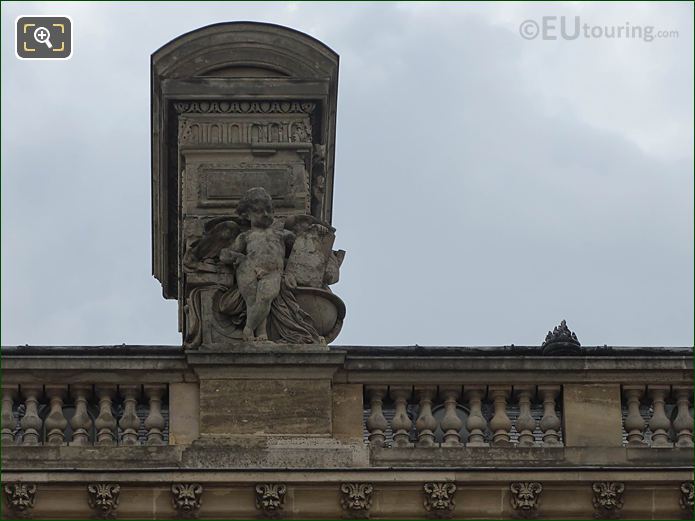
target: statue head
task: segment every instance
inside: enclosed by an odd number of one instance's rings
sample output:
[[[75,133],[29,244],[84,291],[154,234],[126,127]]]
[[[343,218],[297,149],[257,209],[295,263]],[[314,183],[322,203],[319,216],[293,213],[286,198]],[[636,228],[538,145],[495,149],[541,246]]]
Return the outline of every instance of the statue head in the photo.
[[[241,199],[238,204],[236,209],[239,216],[249,221],[253,227],[267,228],[273,223],[273,211],[272,198],[264,188],[260,187],[255,187],[248,190]]]

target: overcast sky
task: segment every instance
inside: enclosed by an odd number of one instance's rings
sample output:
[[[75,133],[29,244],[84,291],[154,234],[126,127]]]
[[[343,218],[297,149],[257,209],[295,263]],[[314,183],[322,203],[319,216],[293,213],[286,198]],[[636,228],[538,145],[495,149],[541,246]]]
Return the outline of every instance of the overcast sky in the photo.
[[[346,323],[335,344],[539,345],[548,330],[565,317],[584,345],[693,345],[693,5],[689,3],[534,4],[475,4],[129,3],[124,5],[2,2],[2,344],[179,344],[176,301],[162,299],[160,285],[151,275],[149,59],[152,52],[180,34],[213,23],[238,20],[267,21],[292,27],[322,40],[340,55],[334,207],[337,247],[347,250],[340,283],[332,288],[347,303]],[[70,15],[74,29],[74,56],[68,61],[19,61],[13,52],[15,17],[36,14]],[[649,42],[636,38],[523,39],[518,28],[527,19],[542,23],[542,16],[562,16],[594,26],[650,26],[679,34]]]

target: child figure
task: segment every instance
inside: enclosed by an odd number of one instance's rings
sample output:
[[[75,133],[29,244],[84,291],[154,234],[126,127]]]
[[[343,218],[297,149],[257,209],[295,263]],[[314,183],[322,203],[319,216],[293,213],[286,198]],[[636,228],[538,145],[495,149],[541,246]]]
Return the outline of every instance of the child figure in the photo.
[[[287,230],[280,230],[273,228],[273,212],[272,199],[265,189],[258,187],[248,190],[239,203],[237,209],[238,215],[250,223],[250,230],[240,233],[230,247],[221,250],[219,258],[222,263],[236,264],[236,278],[239,291],[246,304],[246,322],[242,332],[244,340],[268,341],[267,321],[273,301],[277,298],[280,292],[286,254],[291,247],[294,240],[294,234]]]

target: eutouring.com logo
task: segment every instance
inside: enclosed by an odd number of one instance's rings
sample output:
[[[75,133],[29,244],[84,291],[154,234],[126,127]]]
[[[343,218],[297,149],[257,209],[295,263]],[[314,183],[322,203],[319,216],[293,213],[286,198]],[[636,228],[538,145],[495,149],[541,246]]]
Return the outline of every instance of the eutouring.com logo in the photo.
[[[629,22],[619,25],[597,25],[582,22],[579,16],[572,17],[560,16],[544,16],[537,20],[529,19],[522,22],[519,27],[519,33],[524,39],[531,40],[535,39],[548,40],[607,39],[631,39],[651,42],[657,39],[668,39],[679,38],[678,30],[656,30],[654,26],[646,25],[634,25]]]

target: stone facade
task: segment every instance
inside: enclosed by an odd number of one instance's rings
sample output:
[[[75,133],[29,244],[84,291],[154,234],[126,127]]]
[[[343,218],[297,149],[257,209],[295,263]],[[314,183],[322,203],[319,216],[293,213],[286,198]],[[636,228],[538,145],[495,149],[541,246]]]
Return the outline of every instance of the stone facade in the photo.
[[[338,56],[320,42],[290,29],[266,24],[217,24],[184,35],[159,49],[152,57],[153,201],[153,267],[165,297],[179,300],[182,346],[3,347],[2,393],[3,518],[217,519],[282,518],[412,519],[611,518],[651,519],[693,516],[692,348],[583,347],[564,320],[539,346],[459,347],[328,346],[339,332],[347,310],[329,286],[337,280],[345,252],[334,249],[335,231],[331,225]]]

